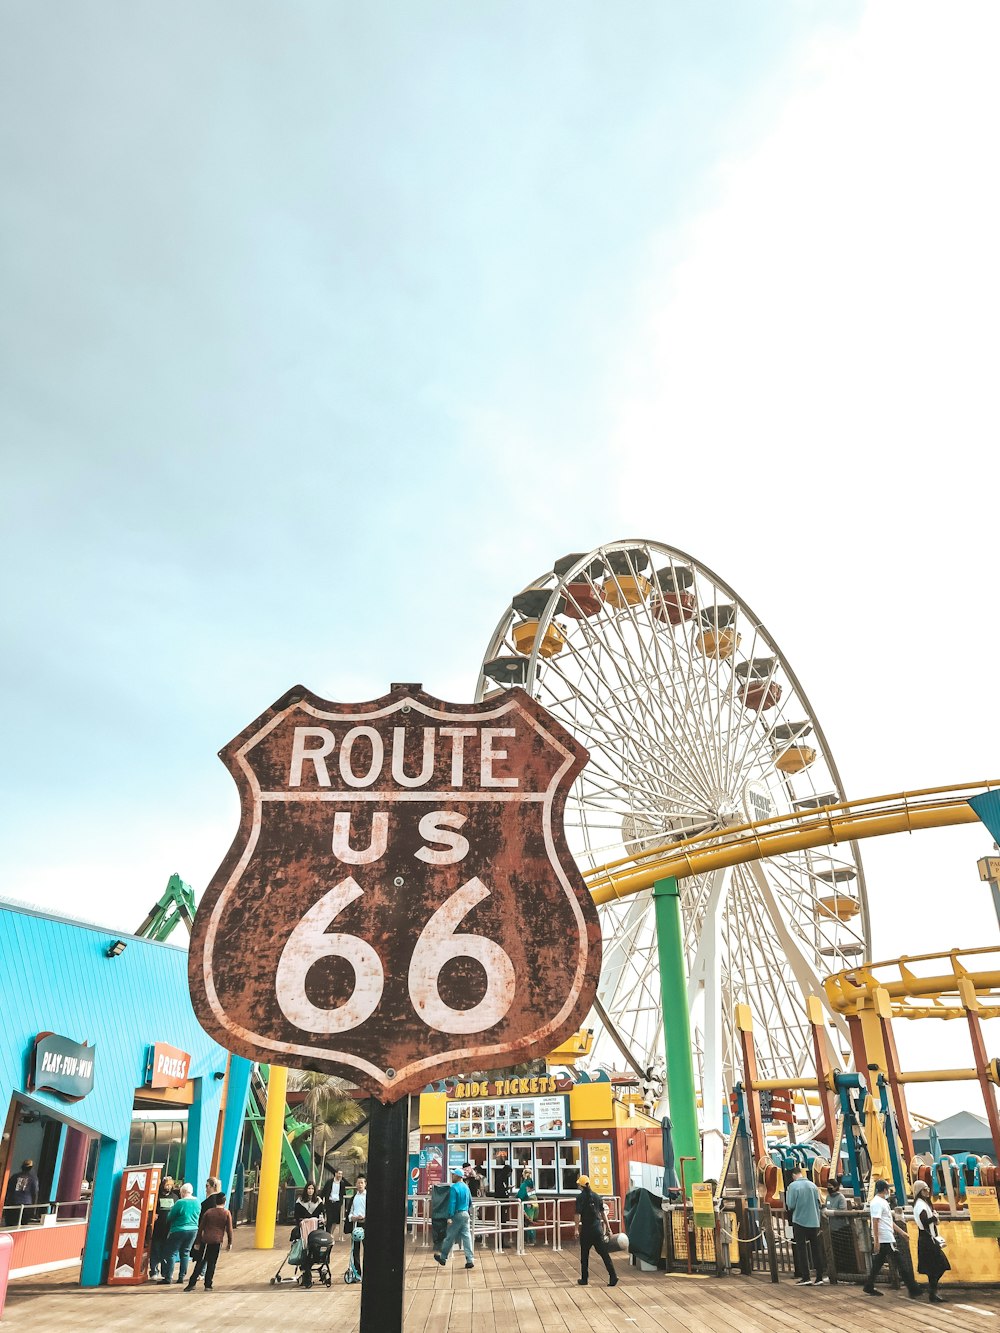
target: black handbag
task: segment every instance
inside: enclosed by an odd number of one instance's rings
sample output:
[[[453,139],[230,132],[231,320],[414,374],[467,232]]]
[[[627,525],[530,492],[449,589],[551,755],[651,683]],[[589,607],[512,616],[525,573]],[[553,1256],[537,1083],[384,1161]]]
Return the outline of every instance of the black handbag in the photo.
[[[196,1263],[200,1262],[204,1256],[205,1250],[205,1243],[201,1240],[196,1240],[192,1245],[190,1251],[190,1258]]]

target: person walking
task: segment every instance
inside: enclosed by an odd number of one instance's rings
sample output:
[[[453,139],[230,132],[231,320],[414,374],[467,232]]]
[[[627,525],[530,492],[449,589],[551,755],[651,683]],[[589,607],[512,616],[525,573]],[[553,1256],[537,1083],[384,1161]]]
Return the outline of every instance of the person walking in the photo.
[[[157,1280],[167,1280],[167,1261],[169,1253],[169,1239],[170,1213],[174,1203],[179,1197],[179,1191],[172,1176],[164,1176],[159,1185],[150,1251],[149,1272],[150,1277]]]
[[[581,1275],[577,1285],[588,1285],[589,1258],[591,1249],[596,1249],[603,1261],[609,1276],[608,1287],[616,1286],[619,1280],[611,1260],[607,1242],[608,1233],[604,1200],[591,1189],[588,1175],[580,1175],[577,1179],[579,1191],[576,1201],[576,1229],[581,1248]]]
[[[362,1275],[362,1262],[364,1229],[366,1218],[366,1180],[365,1176],[358,1176],[355,1182],[350,1211],[348,1217],[352,1238],[352,1262],[358,1274]],[[360,1230],[362,1234],[360,1238],[354,1235],[356,1230]]]
[[[870,1218],[873,1237],[873,1258],[868,1279],[861,1289],[869,1296],[882,1297],[883,1293],[875,1289],[875,1281],[884,1264],[888,1261],[891,1271],[895,1271],[906,1285],[910,1298],[915,1299],[920,1295],[919,1290],[912,1277],[900,1264],[896,1246],[896,1233],[906,1238],[906,1232],[896,1224],[888,1199],[891,1186],[884,1180],[878,1180],[875,1185],[875,1192],[869,1206]]]
[[[196,1264],[185,1288],[187,1292],[194,1291],[199,1273],[204,1269],[204,1290],[209,1291],[213,1290],[215,1271],[222,1243],[227,1241],[227,1251],[232,1249],[234,1229],[232,1215],[226,1206],[226,1195],[220,1191],[215,1191],[205,1202],[210,1205],[202,1208],[196,1239],[202,1250],[202,1256]]]
[[[798,1274],[796,1285],[820,1285],[829,1280],[824,1277],[823,1256],[820,1241],[821,1209],[821,1197],[818,1188],[813,1181],[805,1177],[801,1166],[796,1166],[792,1173],[792,1180],[786,1191],[786,1207],[791,1218]],[[810,1278],[809,1253],[811,1249],[816,1275],[814,1280]]]
[[[526,1222],[534,1222],[538,1216],[537,1194],[530,1166],[525,1166],[522,1171],[522,1176],[517,1195],[522,1204],[524,1217]],[[528,1228],[524,1233],[526,1243],[532,1245],[536,1244],[536,1230]]]
[[[914,1221],[918,1229],[917,1252],[917,1271],[928,1277],[929,1301],[933,1303],[945,1303],[938,1291],[938,1285],[944,1273],[950,1270],[951,1265],[944,1252],[943,1243],[939,1236],[937,1217],[930,1200],[929,1186],[923,1181],[917,1181],[913,1184],[914,1204]]]
[[[474,1255],[471,1228],[471,1194],[463,1178],[463,1169],[456,1167],[451,1172],[451,1181],[448,1212],[449,1224],[440,1252],[434,1255],[434,1260],[444,1267],[456,1240],[460,1240],[465,1254],[465,1269],[474,1269]]]
[[[174,1260],[179,1260],[178,1284],[183,1282],[187,1274],[190,1252],[197,1235],[200,1216],[200,1203],[193,1196],[193,1186],[186,1182],[180,1187],[180,1196],[171,1208],[168,1241],[169,1248],[166,1257],[163,1281],[168,1285],[172,1280]]]
[[[221,1188],[221,1180],[216,1177],[207,1177],[205,1184],[205,1197],[200,1206],[199,1219],[199,1228],[207,1211],[221,1203],[225,1203],[226,1197]],[[197,1236],[192,1248],[191,1257],[194,1264],[194,1269],[189,1285],[193,1286],[204,1273],[206,1266],[204,1246],[199,1243]]]
[[[334,1170],[333,1175],[323,1188],[322,1192],[324,1200],[326,1224],[335,1245],[337,1242],[337,1230],[340,1226],[345,1186],[342,1170]]]

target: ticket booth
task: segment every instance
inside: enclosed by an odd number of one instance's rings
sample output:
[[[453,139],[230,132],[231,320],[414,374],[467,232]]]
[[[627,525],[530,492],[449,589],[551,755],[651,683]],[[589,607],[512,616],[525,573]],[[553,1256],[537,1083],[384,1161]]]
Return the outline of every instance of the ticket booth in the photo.
[[[659,1124],[631,1102],[623,1099],[609,1081],[579,1082],[564,1074],[549,1073],[541,1076],[481,1081],[446,1080],[441,1090],[425,1093],[420,1096],[420,1139],[423,1152],[440,1151],[446,1171],[472,1161],[486,1182],[486,1193],[495,1197],[503,1179],[508,1178],[510,1194],[515,1194],[530,1167],[539,1198],[557,1199],[561,1217],[571,1219],[581,1173],[588,1175],[593,1189],[621,1203],[629,1188],[629,1164],[635,1162],[662,1165],[662,1134]]]

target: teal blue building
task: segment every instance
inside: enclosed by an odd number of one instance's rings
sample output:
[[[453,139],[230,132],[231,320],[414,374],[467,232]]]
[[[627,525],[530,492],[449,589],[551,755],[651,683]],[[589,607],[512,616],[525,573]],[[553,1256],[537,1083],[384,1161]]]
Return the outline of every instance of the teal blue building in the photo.
[[[214,1163],[228,1194],[239,1149],[251,1065],[225,1051],[201,1029],[189,1001],[186,949],[46,914],[0,899],[0,1114],[4,1128],[0,1149],[0,1227],[16,1240],[12,1273],[31,1274],[80,1262],[82,1285],[98,1285],[105,1279],[112,1226],[124,1167],[157,1162],[180,1179],[192,1182],[198,1197]]]

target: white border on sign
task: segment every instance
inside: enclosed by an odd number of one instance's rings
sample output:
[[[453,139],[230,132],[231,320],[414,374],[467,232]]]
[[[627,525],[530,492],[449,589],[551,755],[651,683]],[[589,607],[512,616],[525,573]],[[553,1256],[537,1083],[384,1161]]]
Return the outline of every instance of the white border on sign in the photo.
[[[402,697],[386,707],[366,713],[342,714],[324,711],[307,702],[297,701],[279,712],[236,752],[236,759],[245,774],[254,796],[252,827],[246,848],[221,892],[210,917],[205,939],[203,974],[206,993],[211,1008],[222,1028],[236,1037],[275,1052],[277,1056],[297,1055],[310,1059],[322,1058],[366,1073],[386,1091],[423,1070],[456,1060],[465,1055],[465,1047],[412,1062],[396,1071],[393,1079],[371,1062],[345,1052],[275,1041],[234,1022],[225,1012],[218,997],[212,967],[217,929],[228,899],[253,856],[260,835],[262,808],[264,801],[360,800],[450,802],[470,800],[541,802],[545,845],[552,865],[569,900],[578,925],[579,955],[569,997],[554,1018],[535,1034],[538,1041],[559,1030],[575,1006],[582,991],[587,964],[588,934],[582,910],[555,848],[552,826],[552,806],[562,777],[572,765],[576,757],[515,699],[500,704],[493,711],[462,714],[434,709],[411,697]],[[295,710],[304,711],[317,719],[356,726],[365,719],[386,717],[400,711],[404,704],[428,717],[452,723],[467,722],[479,725],[486,720],[500,718],[516,710],[564,759],[544,792],[475,792],[463,796],[455,791],[379,793],[371,792],[262,792],[246,755]],[[507,1043],[477,1049],[477,1059],[508,1053]]]

